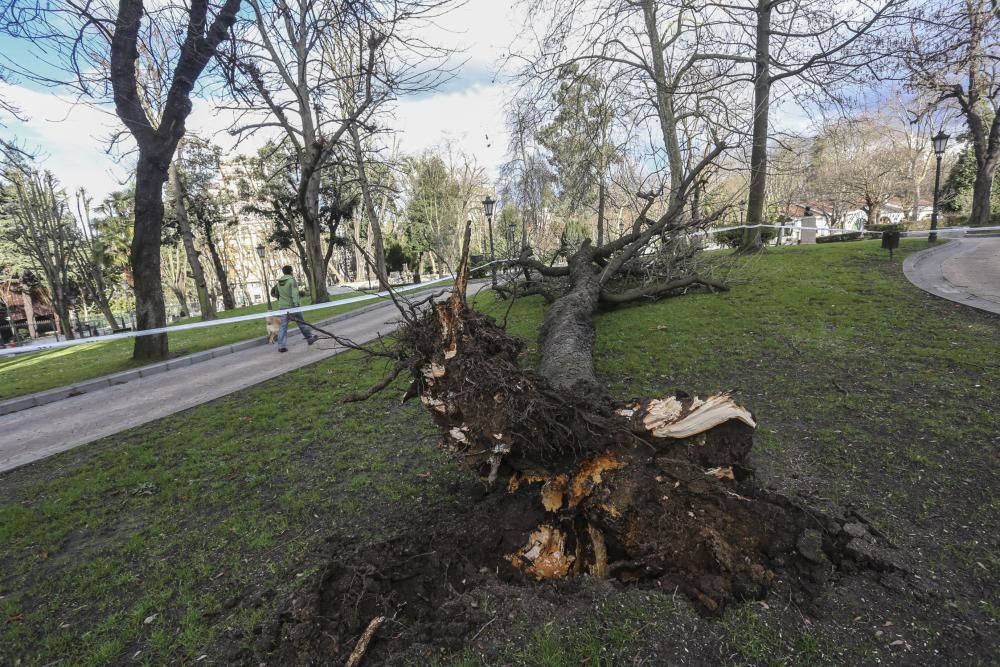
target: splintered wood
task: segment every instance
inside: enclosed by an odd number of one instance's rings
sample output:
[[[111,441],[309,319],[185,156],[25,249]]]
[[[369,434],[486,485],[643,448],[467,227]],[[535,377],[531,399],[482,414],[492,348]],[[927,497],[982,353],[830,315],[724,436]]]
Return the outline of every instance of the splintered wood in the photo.
[[[732,419],[739,420],[752,428],[756,428],[756,423],[750,411],[736,403],[729,393],[718,393],[703,399],[696,397],[680,399],[673,397],[658,399],[648,399],[630,405],[617,411],[620,416],[636,420],[652,436],[658,438],[684,439],[703,433]]]

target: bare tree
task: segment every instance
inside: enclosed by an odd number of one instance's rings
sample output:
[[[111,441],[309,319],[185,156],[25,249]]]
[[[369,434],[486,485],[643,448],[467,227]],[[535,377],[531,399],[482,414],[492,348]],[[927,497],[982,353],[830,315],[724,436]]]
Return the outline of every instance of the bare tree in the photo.
[[[111,286],[108,279],[107,271],[110,260],[107,247],[100,230],[91,218],[91,200],[84,189],[80,188],[76,194],[77,219],[82,235],[81,241],[74,249],[73,253],[76,275],[91,301],[96,305],[112,328],[117,328],[117,322],[111,307]]]
[[[913,17],[912,29],[905,60],[914,87],[932,96],[934,104],[954,104],[965,118],[976,161],[976,174],[969,225],[986,225],[990,219],[993,181],[1000,158],[1000,13],[995,2],[984,0],[949,0],[945,2],[928,2],[919,6]]]
[[[46,71],[30,71],[30,65],[21,65],[18,74],[71,88],[87,99],[98,101],[112,99],[117,115],[138,147],[135,180],[135,221],[131,252],[138,329],[160,328],[166,323],[160,267],[160,252],[164,210],[163,189],[178,141],[183,137],[195,85],[233,26],[241,0],[193,0],[188,4],[176,2],[148,3],[143,0],[68,2],[41,0],[25,4],[3,25],[8,33],[30,40],[31,47],[44,52],[45,61],[59,69],[61,78],[55,79]],[[133,358],[143,360],[163,359],[169,354],[166,334],[135,337]]]
[[[31,268],[44,275],[63,334],[69,339],[74,338],[69,313],[72,285],[74,256],[81,239],[75,227],[65,193],[59,189],[53,174],[46,172],[11,170],[6,176],[13,194],[8,213],[10,217],[8,222],[0,231],[5,241],[31,262]]]
[[[893,139],[893,129],[876,116],[862,116],[854,119],[844,119],[827,124],[816,138],[813,159],[813,169],[817,181],[835,189],[822,199],[837,201],[842,193],[847,195],[847,204],[863,206],[867,213],[867,225],[879,223],[881,210],[893,195],[898,193],[904,176],[905,157],[898,149]]]
[[[742,66],[734,73],[753,83],[752,145],[746,223],[752,225],[763,224],[767,197],[768,142],[771,138],[770,111],[776,85],[781,85],[788,89],[801,85],[817,94],[831,94],[833,86],[851,74],[883,57],[883,50],[872,47],[882,28],[890,24],[895,12],[906,0],[879,0],[850,3],[831,3],[824,0],[738,0],[734,2],[707,2],[705,8],[725,18],[729,25],[712,31],[717,51],[700,57],[726,59]],[[741,251],[752,250],[761,246],[760,228],[747,229]]]
[[[452,52],[428,44],[419,35],[419,30],[454,4],[454,0],[407,0],[395,3],[339,1],[315,3],[304,0],[246,0],[253,11],[253,19],[242,23],[230,57],[231,77],[247,118],[232,129],[240,137],[264,128],[278,128],[298,160],[298,198],[303,219],[311,289],[315,302],[327,301],[326,278],[328,268],[324,258],[319,214],[321,173],[333,163],[358,165],[361,134],[373,131],[378,113],[400,94],[433,88],[447,75],[442,63]],[[369,192],[364,203],[376,238],[380,232]]]
[[[179,142],[176,155],[168,171],[168,179],[171,192],[172,213],[177,223],[178,229],[194,283],[201,313],[201,321],[212,320],[216,318],[214,300],[209,292],[204,270],[201,264],[200,254],[196,248],[194,234],[188,215],[188,204],[178,162],[182,162],[183,142]]]

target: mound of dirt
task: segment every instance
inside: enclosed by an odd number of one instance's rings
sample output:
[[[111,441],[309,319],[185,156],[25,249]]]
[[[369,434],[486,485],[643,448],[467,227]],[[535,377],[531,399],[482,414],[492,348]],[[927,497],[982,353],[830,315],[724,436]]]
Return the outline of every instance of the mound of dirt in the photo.
[[[481,600],[490,592],[515,586],[563,596],[586,584],[589,576],[541,581],[513,566],[510,555],[522,548],[521,537],[538,525],[542,513],[536,492],[498,491],[487,493],[473,481],[467,488],[453,490],[468,498],[467,511],[450,515],[428,515],[391,540],[359,546],[339,537],[328,540],[322,571],[304,580],[298,591],[257,628],[255,641],[230,656],[234,661],[290,665],[344,664],[371,620],[382,615],[386,618],[366,651],[365,664],[397,664],[405,658],[420,662],[436,651],[458,652],[493,619],[481,606]],[[718,574],[718,554],[711,554],[711,541],[696,545],[679,545],[675,554],[664,558],[661,570],[636,569],[620,563],[606,575],[617,586],[637,586],[684,593],[701,614],[717,614],[727,603],[765,597],[771,589],[807,608],[823,583],[853,570],[899,571],[898,554],[859,517],[824,517],[805,513],[780,495],[746,488],[756,495],[752,502],[766,504],[775,515],[775,526],[800,525],[797,539],[788,534],[777,535],[768,547],[766,587],[743,573]],[[522,503],[521,511],[511,511],[511,503]]]

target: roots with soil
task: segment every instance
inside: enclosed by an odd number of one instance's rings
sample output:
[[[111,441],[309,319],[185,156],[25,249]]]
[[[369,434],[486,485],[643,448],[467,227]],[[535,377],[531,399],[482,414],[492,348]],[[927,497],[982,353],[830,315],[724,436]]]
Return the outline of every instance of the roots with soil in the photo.
[[[398,336],[393,377],[407,372],[412,381],[402,400],[420,398],[441,433],[441,443],[478,474],[489,502],[470,506],[468,521],[454,534],[427,545],[439,565],[442,542],[454,546],[460,571],[489,571],[517,580],[566,580],[585,575],[684,593],[702,613],[716,614],[732,601],[763,598],[774,586],[784,586],[806,598],[838,570],[857,566],[894,569],[881,538],[862,521],[824,516],[757,485],[748,464],[756,418],[726,393],[703,397],[682,395],[615,401],[584,373],[560,370],[553,377],[519,365],[523,343],[507,334],[492,318],[466,306],[467,260],[463,260],[452,295],[422,311],[412,307]],[[339,630],[355,637],[373,617],[440,608],[439,592],[421,591],[422,603],[404,594],[410,574],[392,575],[394,564],[383,560],[366,569],[327,573],[319,588],[341,587],[349,574],[352,582],[332,611],[319,602],[317,615],[349,616],[355,620]],[[594,335],[590,321],[552,321],[551,308],[545,319],[551,327],[574,328],[584,337]],[[456,584],[445,574],[441,588],[457,592]],[[409,573],[421,560],[415,558],[402,567]],[[566,342],[552,340],[547,330],[551,350]]]

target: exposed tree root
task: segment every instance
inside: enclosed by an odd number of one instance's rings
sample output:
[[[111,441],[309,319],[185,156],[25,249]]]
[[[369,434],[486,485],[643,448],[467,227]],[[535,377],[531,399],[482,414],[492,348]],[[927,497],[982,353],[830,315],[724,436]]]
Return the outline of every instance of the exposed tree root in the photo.
[[[756,422],[752,414],[724,393],[702,398],[683,395],[615,402],[589,382],[557,389],[543,376],[518,364],[522,343],[506,334],[491,318],[465,307],[463,278],[449,299],[408,324],[401,333],[402,357],[407,358],[413,378],[407,397],[419,397],[440,429],[443,445],[461,457],[496,494],[505,494],[512,520],[506,523],[504,560],[531,578],[552,579],[587,574],[631,582],[654,581],[680,589],[705,612],[716,612],[732,600],[763,597],[778,577],[790,574],[809,585],[820,584],[847,555],[843,524],[800,508],[786,498],[757,489],[747,464]]]

